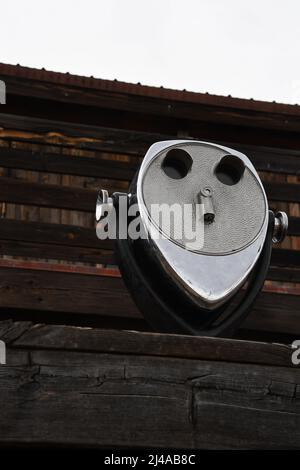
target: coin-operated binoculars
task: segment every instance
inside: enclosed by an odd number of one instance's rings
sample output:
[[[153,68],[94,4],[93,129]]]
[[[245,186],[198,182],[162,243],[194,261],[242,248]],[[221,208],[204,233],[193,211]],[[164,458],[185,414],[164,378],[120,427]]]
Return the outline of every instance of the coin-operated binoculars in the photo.
[[[231,334],[248,313],[264,282],[270,262],[272,244],[282,241],[286,233],[288,224],[287,215],[282,212],[274,213],[269,210],[266,195],[258,174],[249,159],[243,154],[235,150],[211,143],[196,141],[167,141],[155,143],[148,150],[127,194],[114,193],[111,198],[105,190],[99,191],[96,213],[98,236],[103,237],[99,232],[113,219],[116,242],[116,253],[123,278],[141,312],[156,331],[215,336]]]

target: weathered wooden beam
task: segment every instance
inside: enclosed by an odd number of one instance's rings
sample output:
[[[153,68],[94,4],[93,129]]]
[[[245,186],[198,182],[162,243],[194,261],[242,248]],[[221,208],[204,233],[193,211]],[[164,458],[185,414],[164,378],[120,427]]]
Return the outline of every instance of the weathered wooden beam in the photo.
[[[47,222],[30,222],[21,220],[0,218],[0,239],[5,240],[11,240],[29,242],[43,243],[68,246],[71,247],[78,247],[102,249],[113,250],[113,241],[109,240],[100,240],[97,238],[95,228],[88,228],[72,225],[45,223]]]
[[[130,156],[131,161],[126,162],[122,161],[118,161],[106,158],[102,158],[102,152],[97,152],[97,157],[87,157],[73,156],[56,153],[50,153],[46,151],[33,151],[11,148],[0,148],[0,166],[7,168],[15,168],[54,173],[87,176],[120,180],[131,180],[141,161],[140,156]],[[229,143],[222,144],[234,148],[246,154],[250,158],[257,170],[285,174],[300,174],[299,166],[300,158],[300,152],[295,150],[283,149],[267,148],[256,146],[248,146]],[[132,132],[127,130],[129,150],[131,149]],[[107,140],[111,137],[111,130],[107,130],[108,135]],[[118,140],[118,131],[117,129],[115,139]],[[116,151],[118,148],[118,144],[116,144]],[[122,134],[126,133],[123,129]]]
[[[15,267],[0,267],[0,305],[3,315],[7,316],[7,310],[13,310],[20,315],[26,310],[26,319],[30,319],[30,312],[39,321],[48,320],[52,313],[61,314],[61,322],[58,315],[54,316],[61,323],[66,320],[66,315],[79,324],[84,320],[85,316],[93,317],[95,325],[100,323],[102,317],[118,318],[141,320],[142,316],[133,302],[121,278],[115,276],[94,274],[82,274],[71,272],[58,271],[46,266],[44,270],[17,267],[17,262]],[[299,311],[300,305],[300,295],[289,295],[284,293],[266,292],[261,292],[247,320],[243,323],[242,328],[255,330],[284,333],[294,335],[300,335]]]
[[[274,248],[272,253],[271,262],[272,265],[286,267],[299,267],[300,265],[300,251],[296,250],[291,250],[278,248]]]
[[[265,331],[270,331],[280,333],[286,333],[292,335],[297,339],[300,334],[300,327],[298,330],[298,325],[300,317],[300,295],[290,295],[281,293],[261,292],[252,309],[250,314],[243,324],[242,328],[255,330],[256,329],[261,329]]]
[[[101,158],[101,153],[94,157],[84,157],[72,156],[61,154],[23,150],[18,149],[4,148],[0,148],[0,166],[6,168],[13,168],[63,174],[86,176],[97,178],[105,178],[119,180],[130,180],[134,177],[135,170],[130,163],[117,161]]]
[[[40,243],[37,241],[32,242],[15,240],[2,240],[0,237],[0,255],[7,256],[12,256],[31,259],[37,259],[60,260],[83,263],[112,265],[116,265],[117,261],[113,251],[105,249],[111,245],[108,242],[106,248],[101,249],[101,245],[105,245],[105,243],[99,243],[99,248],[94,248],[78,246],[58,245],[51,243]],[[275,281],[300,283],[300,270],[295,268],[300,267],[300,258],[299,251],[291,250],[281,250],[285,252],[281,256],[280,250],[274,250],[273,262],[278,265],[282,264],[285,267],[271,266],[267,274],[267,279]],[[280,256],[277,257],[278,251]]]
[[[58,259],[82,262],[109,264],[116,263],[113,253],[113,242],[110,240],[99,240],[96,236],[95,229],[59,224],[55,224],[36,222],[31,222],[9,219],[0,219],[0,254],[5,255],[29,257],[30,258],[39,258]],[[300,266],[300,254],[297,250],[278,249],[274,249],[272,255],[272,265],[292,268]],[[277,269],[272,271],[272,276],[267,276],[270,279],[293,282],[298,282],[294,279],[300,279],[297,271],[285,269]]]
[[[270,266],[267,276],[267,279],[273,281],[289,283],[300,283],[300,271],[299,266],[298,264],[298,269],[294,264],[291,268],[285,267]],[[300,252],[295,252],[298,253]]]
[[[20,257],[23,258],[46,259],[51,260],[61,260],[84,263],[101,264],[115,264],[116,262],[115,258],[112,252],[95,248],[89,248],[61,245],[57,245],[50,243],[36,243],[8,240],[0,240],[0,255]]]
[[[300,188],[299,184],[295,184],[278,182],[269,182],[263,181],[263,185],[266,191],[267,196],[269,200],[275,201],[294,202],[300,202]]]
[[[0,201],[20,204],[24,204],[81,211],[88,212],[94,212],[97,195],[97,191],[93,190],[64,186],[42,184],[29,182],[13,178],[0,177]],[[300,202],[300,196],[299,185],[295,184],[281,183],[264,183],[269,199],[276,201],[289,201]],[[117,184],[113,184],[106,188],[112,191],[124,190],[124,186],[120,188]]]
[[[4,366],[0,379],[0,391],[1,401],[6,404],[1,413],[0,432],[0,443],[4,445],[23,444],[37,445],[113,448],[127,447],[132,448],[213,449],[219,448],[228,449],[240,448],[247,449],[299,449],[299,397],[294,394],[299,381],[299,374],[289,369],[239,364],[230,364],[196,360],[141,357],[134,355],[98,355],[93,358],[89,355],[80,354],[72,355],[32,352],[32,366]]]
[[[0,120],[0,137],[10,140],[44,143],[49,143],[61,147],[76,147],[80,149],[95,150],[99,152],[112,152],[139,157],[143,156],[151,144],[161,140],[171,140],[178,137],[176,132],[160,133],[135,129],[114,128],[38,118],[0,113]],[[287,174],[299,174],[299,165],[300,151],[295,149],[267,147],[256,144],[251,145],[227,140],[222,139],[210,136],[210,140],[236,149],[246,154],[252,161],[258,170]],[[67,156],[61,157],[61,163],[56,159],[55,154],[48,155],[46,151],[47,157],[35,161],[34,157],[24,161],[15,154],[13,158],[17,164],[33,169],[35,165],[37,170],[42,167],[45,172],[49,167],[54,172],[60,172],[67,162]],[[86,172],[88,177],[92,169],[97,164],[87,159],[86,168],[83,164],[82,171],[76,168],[77,161],[72,163],[73,172],[79,171]],[[11,164],[4,154],[2,158],[3,166]],[[202,135],[190,134],[190,138],[204,139]],[[112,169],[116,175],[120,172]],[[94,170],[99,171],[100,166]],[[135,164],[138,165],[138,158]],[[7,153],[11,151],[6,149]]]
[[[102,316],[141,318],[140,314],[124,286],[121,278],[106,276],[89,275],[72,273],[13,268],[0,268],[0,308],[7,308],[36,310],[52,312],[63,312],[71,314],[90,314]]]
[[[206,449],[224,448],[263,449],[300,448],[300,409],[298,388],[300,383],[300,370],[291,363],[292,348],[285,346],[238,341],[168,335],[153,335],[51,326],[17,326],[18,336],[12,332],[14,326],[5,324],[5,330],[10,336],[7,354],[8,364],[0,369],[0,399],[5,405],[2,410],[0,424],[0,445],[18,444],[74,446],[106,448],[132,447],[139,448]]]
[[[253,145],[231,144],[229,141],[226,145],[242,152],[245,153],[252,162],[257,170],[276,173],[299,175],[300,173],[300,168],[299,161],[300,153],[298,150],[290,149],[265,147],[257,145]]]
[[[289,216],[289,221],[288,234],[294,236],[300,236],[300,217],[295,217]]]
[[[151,133],[143,131],[133,131],[116,128],[112,128],[85,124],[45,119],[9,114],[0,113],[0,137],[10,140],[16,140],[34,143],[51,143],[60,147],[75,147],[88,150],[93,150],[138,155],[143,155],[150,145],[158,141],[168,138],[165,134],[157,133]]]
[[[73,210],[77,210],[87,212],[92,212],[97,198],[97,191],[93,190],[78,188],[74,188],[66,186],[50,185],[28,182],[13,178],[6,178],[2,177],[0,180],[0,200],[4,202],[11,202],[19,204],[37,205],[43,207],[49,207]]]
[[[115,264],[115,259],[112,251],[113,243],[109,240],[101,241],[96,236],[95,229],[89,229],[81,227],[58,224],[31,222],[9,219],[0,219],[0,254],[30,258],[52,259],[99,264]]]
[[[28,269],[36,271],[42,271],[59,272],[81,274],[85,274],[93,276],[101,276],[117,278],[122,278],[119,269],[115,266],[107,267],[86,265],[82,265],[71,263],[58,263],[38,260],[10,259],[0,258],[0,265],[2,268],[15,269]]]
[[[104,110],[121,111],[136,115],[148,115],[168,119],[176,119],[216,124],[233,125],[240,127],[258,128],[285,131],[300,131],[300,118],[297,112],[287,114],[254,110],[253,106],[248,109],[238,108],[242,100],[236,101],[236,106],[230,106],[230,101],[226,99],[226,104],[212,105],[206,103],[205,94],[202,103],[185,100],[153,97],[146,94],[135,94],[124,92],[117,92],[106,90],[95,90],[87,88],[76,87],[66,86],[60,84],[35,82],[34,88],[30,80],[7,77],[8,96],[13,95],[45,100],[74,105],[92,108],[96,107]]]
[[[1,63],[0,66],[0,72],[2,76],[6,78],[10,85],[16,84],[19,96],[26,96],[33,97],[35,92],[39,91],[44,93],[41,98],[47,98],[45,91],[57,86],[64,87],[63,97],[67,100],[69,96],[67,89],[72,93],[72,88],[83,93],[87,91],[92,91],[96,93],[113,93],[116,95],[126,95],[128,99],[132,96],[157,98],[157,100],[168,99],[190,103],[196,103],[199,105],[221,106],[231,109],[238,109],[251,111],[259,111],[278,115],[299,116],[299,109],[295,106],[291,104],[287,104],[231,97],[231,96],[212,95],[208,93],[197,93],[185,90],[177,90],[154,86],[143,86],[139,83],[137,84],[124,82],[116,80],[110,80],[62,73],[49,71],[42,69],[36,69],[27,67],[10,65]]]
[[[4,240],[0,239],[0,255],[7,256],[25,257],[35,259],[61,260],[85,263],[98,264],[113,265],[118,264],[113,251],[109,250],[110,243],[105,248],[105,243],[99,244],[99,248],[94,248],[78,246],[57,245],[53,243],[40,243],[36,241],[32,242],[16,240],[16,236],[11,240]],[[273,256],[274,263],[278,259],[278,266],[281,261],[284,267],[271,266],[267,275],[267,279],[275,281],[290,282],[296,283],[300,281],[300,270],[295,268],[300,266],[299,252],[292,250],[284,250],[287,254],[287,258],[284,256]],[[275,250],[273,255],[277,255],[281,250]],[[289,265],[289,255],[293,258]],[[104,250],[100,247],[104,244]]]
[[[138,354],[144,356],[175,357],[179,358],[202,359],[216,361],[252,363],[266,365],[292,367],[291,357],[293,350],[290,345],[259,343],[219,338],[189,336],[185,335],[113,330],[105,330],[97,328],[81,328],[73,326],[36,324],[28,322],[15,322],[10,321],[0,322],[0,339],[8,340],[13,348],[23,348],[72,351],[105,352],[120,354]],[[22,324],[24,326],[20,334]]]

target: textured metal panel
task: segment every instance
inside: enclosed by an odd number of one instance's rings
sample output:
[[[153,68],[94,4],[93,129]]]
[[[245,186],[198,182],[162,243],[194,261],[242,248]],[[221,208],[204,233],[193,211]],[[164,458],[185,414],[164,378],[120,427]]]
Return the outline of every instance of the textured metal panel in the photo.
[[[190,144],[176,147],[183,148],[188,151],[193,160],[193,164],[189,173],[182,179],[173,179],[167,176],[162,169],[162,163],[167,153],[166,149],[151,162],[146,171],[143,182],[143,195],[146,207],[150,213],[152,204],[178,204],[183,208],[183,204],[195,204],[199,191],[208,186],[212,189],[213,193],[212,201],[215,209],[215,220],[212,224],[204,225],[204,246],[195,246],[193,251],[210,254],[228,254],[242,249],[250,244],[258,235],[264,222],[266,214],[266,206],[263,192],[257,179],[247,166],[241,180],[236,184],[232,186],[225,185],[218,180],[214,172],[216,166],[223,156],[228,154],[223,150],[206,144]],[[195,210],[193,210],[193,229],[200,229],[200,224],[203,224],[203,219],[199,221],[196,217]],[[157,217],[154,221],[167,235],[166,225],[162,226],[161,220]],[[185,246],[187,242],[186,237],[176,238],[176,243]],[[174,222],[171,218],[171,239],[174,239]]]

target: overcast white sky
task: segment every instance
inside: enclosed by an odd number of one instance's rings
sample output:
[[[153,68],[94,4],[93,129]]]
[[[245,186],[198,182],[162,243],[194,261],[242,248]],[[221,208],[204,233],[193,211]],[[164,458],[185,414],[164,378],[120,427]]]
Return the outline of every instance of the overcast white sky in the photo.
[[[300,101],[300,0],[81,0],[7,0],[1,3],[0,62],[24,65],[52,70],[131,82],[204,92],[241,97],[293,103]]]

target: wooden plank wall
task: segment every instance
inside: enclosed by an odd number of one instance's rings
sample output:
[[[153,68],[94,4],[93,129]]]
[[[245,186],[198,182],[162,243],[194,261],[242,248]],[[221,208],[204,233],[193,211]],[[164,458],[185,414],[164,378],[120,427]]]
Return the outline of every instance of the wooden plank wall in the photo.
[[[154,141],[177,137],[171,134],[110,127],[24,115],[13,113],[0,113],[0,273],[0,297],[1,315],[55,322],[63,322],[144,329],[148,328],[127,293],[115,265],[111,242],[101,242],[95,237],[94,212],[97,190],[103,187],[111,191],[126,190],[147,149]],[[299,189],[300,159],[300,150],[288,148],[268,147],[257,144],[230,142],[229,134],[225,143],[245,152],[249,156],[260,173],[272,208],[286,210],[290,217],[289,235],[282,246],[274,249],[272,264],[265,287],[259,298],[251,315],[244,325],[240,336],[259,338],[263,335],[272,339],[289,340],[295,334],[300,334],[299,310],[300,300],[300,193]]]

